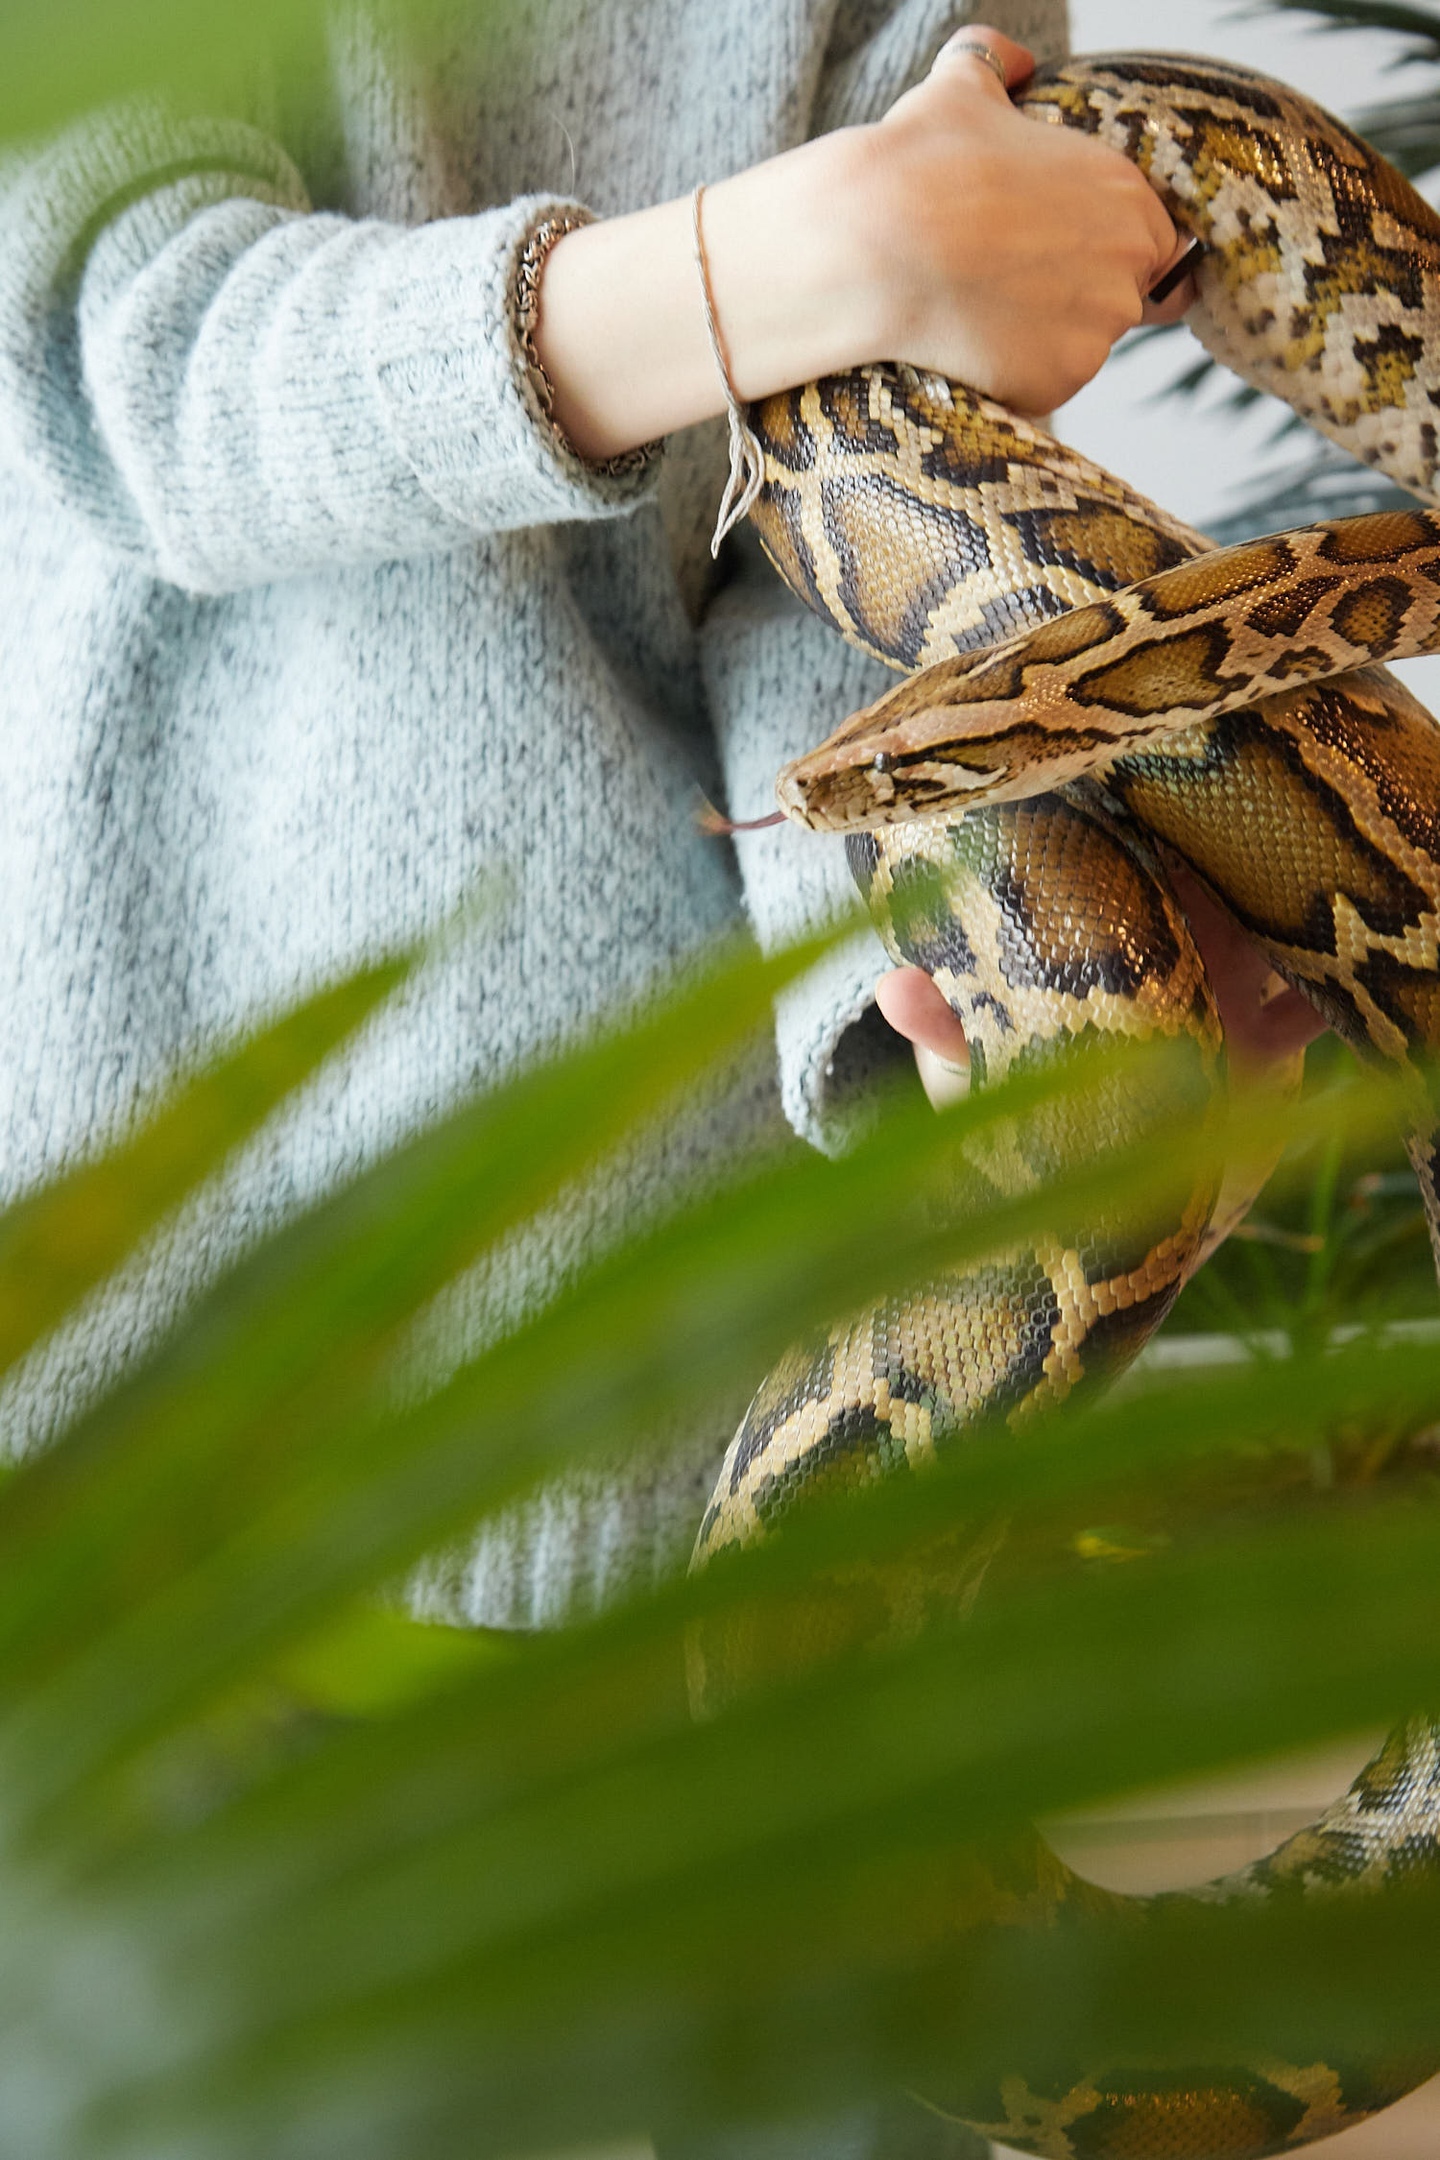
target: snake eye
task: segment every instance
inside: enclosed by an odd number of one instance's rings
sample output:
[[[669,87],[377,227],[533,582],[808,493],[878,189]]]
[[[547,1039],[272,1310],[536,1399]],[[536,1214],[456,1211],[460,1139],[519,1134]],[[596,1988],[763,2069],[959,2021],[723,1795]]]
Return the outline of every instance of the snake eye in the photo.
[[[888,774],[892,768],[892,757],[887,753],[882,751],[875,754],[872,763],[872,769],[875,773],[883,775]]]

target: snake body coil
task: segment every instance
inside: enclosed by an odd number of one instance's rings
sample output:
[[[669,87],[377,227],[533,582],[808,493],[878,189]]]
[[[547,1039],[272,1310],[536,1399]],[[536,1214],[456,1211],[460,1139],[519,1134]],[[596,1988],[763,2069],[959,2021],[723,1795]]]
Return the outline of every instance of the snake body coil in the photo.
[[[967,390],[887,365],[811,384],[755,409],[767,472],[752,518],[781,577],[843,635],[906,674],[906,681],[780,777],[779,800],[797,821],[848,833],[851,863],[894,959],[928,969],[965,1025],[977,1081],[1085,1051],[1106,1037],[1170,1036],[1208,1088],[1220,1069],[1221,1033],[1202,962],[1164,872],[1166,853],[1185,861],[1361,1054],[1403,1067],[1440,1050],[1440,728],[1377,661],[1440,646],[1440,517],[1417,507],[1220,550],[1042,431]],[[1433,500],[1440,466],[1440,218],[1362,142],[1277,83],[1209,61],[1140,56],[1078,61],[1039,78],[1023,96],[1034,118],[1087,129],[1137,161],[1177,222],[1207,244],[1192,325],[1215,353],[1369,462]],[[1133,1223],[1100,1221],[1078,1246],[1046,1241],[848,1321],[793,1353],[763,1384],[728,1454],[697,1540],[697,1563],[765,1533],[809,1489],[920,1466],[981,1416],[1023,1418],[1133,1355],[1214,1237],[1209,1185],[1137,1245]],[[1362,2120],[1440,2064],[1249,2064],[1167,2074],[1102,2064],[1064,2090],[1034,2089],[1018,2074],[955,2108],[988,2134],[1053,2160],[1260,2160]],[[1326,1816],[1261,1863],[1198,1894],[1212,1900],[1341,1882],[1375,1886],[1438,1857],[1440,1725],[1406,1725]],[[976,1163],[976,1178],[1010,1191],[1077,1151],[1041,1121]],[[1041,1904],[1106,1903],[1035,1842],[1033,1874]],[[1410,1143],[1436,1237],[1436,1146],[1427,1115]],[[1113,1105],[1117,1130],[1154,1131],[1164,1109],[1141,1098]]]

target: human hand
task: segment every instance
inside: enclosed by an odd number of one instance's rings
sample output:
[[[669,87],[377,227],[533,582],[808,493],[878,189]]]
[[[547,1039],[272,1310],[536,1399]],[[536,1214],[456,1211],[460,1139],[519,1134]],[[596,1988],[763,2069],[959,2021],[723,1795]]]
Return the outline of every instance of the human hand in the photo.
[[[984,61],[950,41],[929,74],[877,123],[834,131],[713,184],[704,195],[704,231],[712,292],[735,390],[745,401],[872,362],[897,360],[936,370],[1031,414],[1060,405],[1099,368],[1116,337],[1142,319],[1174,320],[1195,297],[1188,278],[1158,311],[1142,299],[1185,247],[1148,183],[1122,155],[1072,130],[1025,119]],[[688,196],[571,231],[548,254],[534,342],[554,388],[554,420],[583,456],[603,459],[723,409],[693,258]],[[992,46],[1016,86],[1032,71],[1031,55],[1000,33],[978,25],[959,35]]]
[[[1195,298],[1189,278],[1162,305],[1146,304],[1146,295],[1188,246],[1137,167],[1119,153],[1069,128],[1038,124],[1015,109],[1007,94],[1034,71],[1029,51],[988,26],[969,26],[943,47],[928,77],[904,95],[874,127],[850,131],[844,148],[852,163],[846,213],[878,313],[876,354],[938,371],[1028,413],[1043,413],[1064,402],[1097,372],[1118,337],[1144,320],[1176,320]],[[1006,86],[972,46],[978,41],[993,50],[1006,67]]]
[[[877,1007],[889,1025],[912,1045],[917,1071],[926,1095],[937,1110],[964,1097],[969,1091],[969,1051],[962,1024],[929,974],[916,965],[893,970],[879,978],[875,994]]]
[[[1325,1031],[1326,1023],[1306,997],[1281,982],[1263,953],[1234,918],[1187,867],[1172,856],[1167,856],[1166,870],[1204,961],[1225,1032],[1227,1058],[1233,1075],[1244,1083],[1261,1081]]]
[[[1262,952],[1192,873],[1172,858],[1166,866],[1207,970],[1224,1030],[1228,1063],[1235,1079],[1244,1087],[1277,1077],[1298,1051],[1324,1031],[1325,1024],[1310,1002],[1294,989],[1281,985]],[[917,966],[889,971],[877,984],[876,1003],[888,1023],[914,1046],[921,1081],[937,1109],[967,1092],[969,1058],[962,1025],[931,978]]]

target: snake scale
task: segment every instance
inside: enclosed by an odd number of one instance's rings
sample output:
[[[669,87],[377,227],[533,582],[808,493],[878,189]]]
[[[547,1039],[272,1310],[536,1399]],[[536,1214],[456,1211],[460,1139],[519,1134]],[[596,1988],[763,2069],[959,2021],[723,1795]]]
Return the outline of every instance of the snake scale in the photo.
[[[1208,1089],[1223,1072],[1222,1034],[1202,962],[1164,871],[1167,852],[1190,866],[1345,1039],[1367,1056],[1407,1068],[1440,1050],[1440,727],[1378,663],[1440,646],[1440,516],[1417,506],[1219,549],[1039,428],[955,384],[887,364],[812,383],[752,409],[766,470],[752,519],[781,578],[825,620],[906,678],[779,777],[778,800],[796,822],[847,834],[851,865],[894,960],[927,968],[964,1024],[979,1085],[1116,1037],[1170,1036]],[[1205,244],[1191,324],[1212,353],[1422,497],[1440,500],[1440,219],[1365,143],[1280,84],[1209,60],[1128,54],[1077,61],[1040,74],[1020,97],[1035,121],[1083,128],[1133,158],[1178,224]],[[1101,1220],[1077,1248],[1046,1240],[848,1320],[792,1352],[762,1385],[727,1455],[697,1540],[696,1565],[767,1533],[805,1493],[921,1465],[983,1415],[1022,1419],[1134,1355],[1213,1240],[1214,1188],[1200,1188],[1159,1233]],[[1102,2061],[1067,2082],[1013,2075],[944,2103],[987,2135],[1054,2160],[1260,2160],[1361,2121],[1440,2066],[1433,2060],[1192,2065],[1182,2071]],[[1191,1895],[1211,1901],[1382,1884],[1440,1862],[1440,1722],[1402,1726],[1341,1800],[1265,1860]],[[1035,1837],[1027,1864],[1031,1911],[1144,1907],[1080,1883]],[[982,1169],[1002,1192],[1041,1174],[1075,1144],[1039,1122]],[[1437,1149],[1427,1110],[1410,1143],[1436,1238]],[[1113,1105],[1117,1126],[1144,1133],[1164,1111],[1136,1100]]]

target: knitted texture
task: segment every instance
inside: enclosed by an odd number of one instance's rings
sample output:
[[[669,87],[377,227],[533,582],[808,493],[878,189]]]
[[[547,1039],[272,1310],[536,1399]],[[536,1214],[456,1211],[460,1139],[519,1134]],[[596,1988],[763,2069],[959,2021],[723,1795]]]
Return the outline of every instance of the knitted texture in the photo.
[[[786,831],[736,855],[694,829],[696,782],[743,813],[764,806],[774,768],[869,694],[867,668],[764,580],[710,565],[706,546],[725,465],[722,430],[694,429],[636,474],[604,475],[577,459],[540,414],[511,312],[517,259],[535,225],[577,203],[602,216],[681,194],[829,127],[876,116],[922,71],[968,10],[956,0],[515,0],[496,10],[443,0],[422,53],[354,10],[338,16],[329,47],[332,128],[323,153],[251,113],[199,122],[147,105],[106,112],[4,169],[0,201],[0,550],[6,905],[0,913],[0,1187],[6,1197],[123,1126],[176,1072],[307,987],[446,922],[483,875],[500,873],[507,898],[484,929],[437,961],[86,1317],[36,1358],[0,1404],[8,1447],[31,1447],[130,1360],[236,1250],[474,1085],[503,1077],[671,977],[749,917],[767,943],[832,912],[849,890],[838,848]],[[594,1479],[429,1574],[430,1608],[508,1624],[556,1618],[682,1560],[693,1496],[729,1435],[683,1435],[635,1476]],[[780,1126],[773,1055],[741,1062],[606,1185],[558,1214],[465,1305],[471,1333],[560,1282],[577,1257]],[[842,1126],[841,1097],[868,1084],[876,1035],[864,1022],[880,951],[864,944],[790,999],[780,1019],[785,1106],[812,1141]],[[1048,53],[1063,34],[1061,0],[994,0],[986,12]]]

